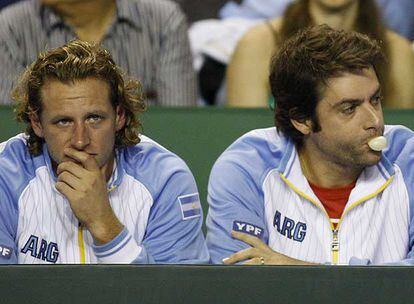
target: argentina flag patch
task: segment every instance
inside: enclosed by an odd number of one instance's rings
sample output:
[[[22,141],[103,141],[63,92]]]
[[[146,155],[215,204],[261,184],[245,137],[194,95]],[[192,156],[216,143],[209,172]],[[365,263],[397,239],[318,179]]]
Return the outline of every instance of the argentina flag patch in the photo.
[[[201,216],[201,206],[200,202],[199,195],[198,193],[195,193],[191,194],[185,195],[178,197],[182,213],[182,217],[184,221],[185,220]]]

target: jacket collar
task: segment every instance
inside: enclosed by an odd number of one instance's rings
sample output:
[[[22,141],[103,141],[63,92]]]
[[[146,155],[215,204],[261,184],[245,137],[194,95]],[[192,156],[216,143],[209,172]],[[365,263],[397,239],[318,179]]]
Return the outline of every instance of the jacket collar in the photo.
[[[349,202],[362,200],[363,198],[371,196],[373,193],[381,191],[388,185],[391,178],[395,175],[395,171],[390,161],[383,155],[379,163],[375,165],[366,167],[358,178],[355,188],[353,189],[349,198]],[[320,202],[312,190],[307,180],[303,174],[296,148],[293,142],[289,140],[281,162],[278,168],[279,173],[291,188],[296,188],[293,190],[302,196],[307,196],[320,204]]]

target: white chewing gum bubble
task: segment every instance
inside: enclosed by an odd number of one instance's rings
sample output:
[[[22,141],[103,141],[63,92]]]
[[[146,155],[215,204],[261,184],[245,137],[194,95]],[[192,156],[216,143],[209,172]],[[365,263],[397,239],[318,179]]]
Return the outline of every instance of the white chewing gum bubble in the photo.
[[[376,151],[381,151],[387,147],[387,141],[385,137],[383,136],[379,136],[372,139],[368,142],[369,147],[373,150]]]

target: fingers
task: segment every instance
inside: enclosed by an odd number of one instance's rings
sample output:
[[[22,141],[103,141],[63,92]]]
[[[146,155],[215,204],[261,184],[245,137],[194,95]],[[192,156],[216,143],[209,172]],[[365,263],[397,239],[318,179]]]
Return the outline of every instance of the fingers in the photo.
[[[232,237],[248,244],[253,247],[242,250],[224,259],[223,258],[223,263],[227,265],[232,264],[243,261],[247,261],[243,264],[253,265],[262,264],[260,257],[265,256],[269,249],[268,246],[264,243],[258,238],[245,233],[239,232],[232,230],[231,233]]]
[[[72,148],[65,148],[64,151],[65,155],[66,155],[82,164],[82,166],[86,169],[90,171],[94,171],[99,170],[99,167],[93,155],[91,155],[83,151],[79,151]]]
[[[83,190],[84,188],[84,183],[81,182],[83,181],[71,173],[67,171],[65,171],[58,175],[58,182],[60,182],[64,183],[69,186],[73,189],[79,191]]]
[[[75,163],[70,161],[66,161],[61,163],[60,163],[57,168],[56,172],[58,176],[63,172],[65,171],[69,172],[78,178],[81,178],[85,169],[80,165],[77,163]]]
[[[263,265],[265,264],[264,259],[262,263],[262,258],[260,257],[256,257],[254,258],[253,258],[244,262],[243,265]]]
[[[247,260],[252,258],[259,257],[259,253],[256,248],[254,248],[250,247],[242,250],[236,253],[231,255],[227,258],[223,259],[223,264],[228,265]]]
[[[69,185],[63,182],[59,181],[55,184],[55,188],[66,197],[72,197],[75,193],[76,191],[69,186]]]
[[[267,247],[260,239],[256,237],[245,233],[239,232],[232,230],[231,233],[232,237],[236,239],[240,240],[254,247],[265,250]]]
[[[259,238],[243,233],[232,231],[231,234],[233,238],[240,240],[252,246],[252,247],[242,250],[232,255],[227,258],[223,259],[223,264],[228,265],[244,261],[243,265],[266,265],[264,264],[273,265],[304,265],[309,263],[294,259],[273,250],[266,244],[262,242]]]

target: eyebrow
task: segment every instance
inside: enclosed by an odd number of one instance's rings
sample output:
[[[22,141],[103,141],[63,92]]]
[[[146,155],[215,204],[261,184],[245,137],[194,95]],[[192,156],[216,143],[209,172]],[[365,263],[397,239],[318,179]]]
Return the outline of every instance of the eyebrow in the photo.
[[[358,104],[363,102],[363,100],[361,99],[349,99],[343,98],[345,99],[342,99],[337,103],[334,105],[334,108],[337,108],[345,104],[349,104],[347,103],[354,104]],[[381,86],[378,86],[374,93],[370,96],[369,100],[370,100],[374,97],[380,94],[381,94]]]
[[[95,110],[97,111],[90,111],[86,113],[85,117],[87,117],[91,115],[98,115],[103,117],[107,116],[107,113],[105,111],[99,110]]]
[[[50,118],[51,123],[52,122],[56,122],[59,121],[63,119],[71,119],[71,117],[67,115],[57,115]]]

